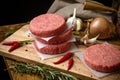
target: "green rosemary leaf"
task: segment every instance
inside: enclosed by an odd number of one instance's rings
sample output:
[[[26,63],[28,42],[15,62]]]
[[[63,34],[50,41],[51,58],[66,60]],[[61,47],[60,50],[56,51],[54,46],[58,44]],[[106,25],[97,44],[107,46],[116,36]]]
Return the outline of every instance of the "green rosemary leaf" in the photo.
[[[15,72],[23,74],[23,73],[32,74],[37,74],[37,75],[42,77],[43,80],[81,80],[76,77],[72,75],[62,72],[57,71],[51,68],[49,68],[45,66],[41,65],[36,65],[38,64],[34,65],[36,64],[21,63],[17,63],[19,64],[15,64],[14,67],[12,67]]]
[[[60,72],[61,74],[65,76],[70,77],[74,80],[81,80],[71,75],[66,73]]]
[[[39,72],[41,73],[39,74],[42,78],[43,80],[45,78],[43,73]]]
[[[27,69],[26,68],[26,73],[29,74],[31,74],[31,70]]]
[[[58,76],[58,80],[64,80],[62,78]]]
[[[38,73],[37,69],[34,69],[30,72],[34,74],[35,73],[37,73],[38,75]]]
[[[9,30],[5,32],[5,36],[8,36],[14,33],[16,30]]]
[[[51,71],[49,71],[50,74],[52,79],[55,79],[55,74]]]
[[[64,76],[65,80],[69,80],[69,78],[65,76],[65,78]]]

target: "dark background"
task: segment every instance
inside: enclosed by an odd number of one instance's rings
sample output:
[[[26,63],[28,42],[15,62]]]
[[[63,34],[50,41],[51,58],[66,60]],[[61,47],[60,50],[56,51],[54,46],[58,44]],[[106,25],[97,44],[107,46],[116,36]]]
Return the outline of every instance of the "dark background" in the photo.
[[[15,23],[25,22],[30,20],[34,17],[38,15],[46,12],[54,0],[1,0],[0,3],[0,25]],[[97,0],[97,1],[102,3],[108,6],[111,6],[112,0]]]
[[[49,8],[52,4],[54,0],[0,0],[0,26],[5,25],[20,23],[26,22],[29,21],[34,17],[41,14],[46,13]],[[2,56],[0,56],[0,80],[10,80],[9,76],[7,71],[4,71],[5,68],[6,70],[6,67]]]
[[[49,8],[53,2],[55,0],[0,0],[0,26],[5,25],[20,23],[26,22],[31,20],[34,17],[41,14],[46,13]],[[8,75],[7,71],[2,70],[7,68],[6,67],[2,56],[0,56],[0,80],[10,80],[10,79]],[[108,6],[111,6],[112,2],[112,0],[97,0],[97,1],[102,3]]]
[[[10,24],[15,23],[25,22],[30,20],[34,17],[40,14],[45,13],[46,13],[46,12],[51,5],[54,0],[1,0],[0,3],[0,25]]]

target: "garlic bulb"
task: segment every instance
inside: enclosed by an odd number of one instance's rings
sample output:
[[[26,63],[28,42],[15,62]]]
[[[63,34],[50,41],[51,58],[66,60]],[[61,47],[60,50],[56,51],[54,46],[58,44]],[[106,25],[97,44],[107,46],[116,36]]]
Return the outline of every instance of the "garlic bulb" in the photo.
[[[67,26],[69,26],[73,28],[73,30],[78,31],[80,31],[82,28],[82,20],[80,18],[76,18],[76,8],[74,8],[73,16],[67,19]]]

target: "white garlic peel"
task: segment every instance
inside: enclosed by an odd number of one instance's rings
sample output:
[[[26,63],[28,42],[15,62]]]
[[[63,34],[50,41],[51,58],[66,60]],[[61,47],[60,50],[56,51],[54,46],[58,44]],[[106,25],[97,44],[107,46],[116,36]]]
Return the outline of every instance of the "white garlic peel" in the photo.
[[[67,26],[73,26],[73,23],[76,18],[76,8],[74,8],[73,16],[69,18],[68,17],[66,24],[67,22]]]

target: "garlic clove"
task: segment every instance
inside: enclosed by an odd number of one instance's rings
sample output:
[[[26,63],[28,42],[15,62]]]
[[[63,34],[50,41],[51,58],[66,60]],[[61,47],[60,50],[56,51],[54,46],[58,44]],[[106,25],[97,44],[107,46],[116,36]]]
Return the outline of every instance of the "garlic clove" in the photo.
[[[74,19],[72,25],[73,32],[74,30],[75,32],[77,27],[76,24],[76,19]]]
[[[89,39],[87,39],[83,41],[85,45],[92,45],[96,43],[98,38],[100,35],[99,33],[96,37]]]
[[[76,31],[80,31],[82,28],[82,20],[78,18],[76,20]]]
[[[89,39],[88,36],[88,34],[87,34],[79,40],[82,42],[84,42],[84,41]]]
[[[89,39],[88,40],[89,43],[93,43],[96,42],[97,38],[101,35],[99,33],[96,37]]]

